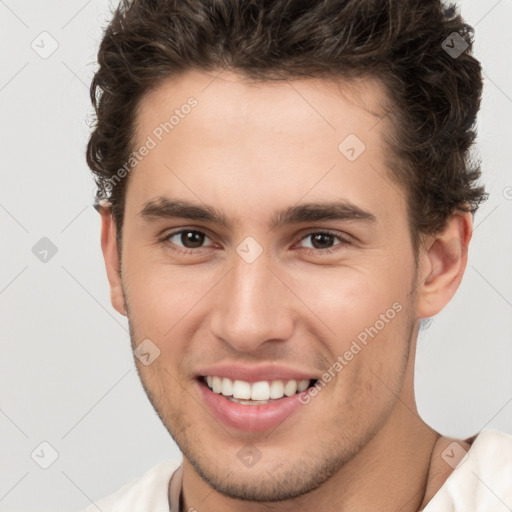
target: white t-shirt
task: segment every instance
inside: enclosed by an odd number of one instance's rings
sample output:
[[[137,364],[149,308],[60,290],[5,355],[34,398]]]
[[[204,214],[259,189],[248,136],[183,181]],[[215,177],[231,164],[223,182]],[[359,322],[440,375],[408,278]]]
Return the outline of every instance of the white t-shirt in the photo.
[[[465,456],[459,463],[443,485],[427,505],[421,512],[512,512],[512,435],[494,430],[484,429],[476,438]],[[164,462],[154,467],[141,477],[127,484],[113,494],[89,506],[84,512],[126,512],[170,512],[168,493],[170,480],[173,474],[180,466],[180,462]],[[179,486],[172,491],[174,503],[179,495]]]

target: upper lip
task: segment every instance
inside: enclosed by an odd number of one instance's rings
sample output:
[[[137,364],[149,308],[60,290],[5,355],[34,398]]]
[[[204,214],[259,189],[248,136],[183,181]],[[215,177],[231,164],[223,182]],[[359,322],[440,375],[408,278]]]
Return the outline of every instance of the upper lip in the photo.
[[[309,372],[278,365],[263,365],[257,366],[226,363],[201,369],[197,373],[198,377],[205,377],[207,376],[228,378],[232,380],[242,380],[251,383],[262,381],[281,380],[285,381],[292,380],[316,380],[318,377]]]

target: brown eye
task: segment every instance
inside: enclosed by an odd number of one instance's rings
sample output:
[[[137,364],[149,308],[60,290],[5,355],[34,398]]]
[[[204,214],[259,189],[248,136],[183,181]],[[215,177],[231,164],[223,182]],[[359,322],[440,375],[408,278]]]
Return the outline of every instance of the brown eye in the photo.
[[[336,239],[342,241],[340,237],[336,235],[330,233],[324,232],[317,232],[315,233],[311,233],[302,239],[302,241],[310,239],[311,241],[309,245],[306,245],[306,247],[320,250],[325,249],[329,249],[338,244],[334,244]]]
[[[181,241],[185,247],[191,248],[195,248],[200,247],[203,243],[205,238],[205,234],[195,231],[184,231],[181,234],[180,242]]]
[[[166,238],[166,240],[180,247],[180,246],[189,249],[194,249],[201,248],[205,242],[207,240],[211,241],[207,235],[199,231],[193,230],[182,230],[177,232],[169,234]]]

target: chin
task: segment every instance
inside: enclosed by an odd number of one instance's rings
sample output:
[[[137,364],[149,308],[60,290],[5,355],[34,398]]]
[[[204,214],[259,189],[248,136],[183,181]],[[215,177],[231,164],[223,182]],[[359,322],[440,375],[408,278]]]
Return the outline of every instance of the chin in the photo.
[[[193,467],[195,471],[212,489],[225,496],[234,499],[252,502],[277,502],[295,499],[316,489],[334,475],[347,462],[342,458],[331,455],[322,461],[311,456],[305,458],[293,460],[277,455],[275,463],[260,460],[251,467],[244,468],[236,458],[236,463],[231,460],[219,460],[218,454],[204,457],[204,453],[197,457],[180,447],[187,460]]]

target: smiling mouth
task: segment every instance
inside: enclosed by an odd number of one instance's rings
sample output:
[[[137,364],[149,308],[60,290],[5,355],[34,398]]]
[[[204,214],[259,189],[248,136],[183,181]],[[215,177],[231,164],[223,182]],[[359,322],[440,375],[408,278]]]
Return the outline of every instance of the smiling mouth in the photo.
[[[277,380],[253,382],[253,383],[241,380],[233,380],[225,377],[209,376],[203,376],[198,379],[212,391],[217,394],[224,396],[227,400],[244,405],[263,405],[277,401],[283,398],[292,396],[305,391],[316,383],[318,379],[300,380]]]

